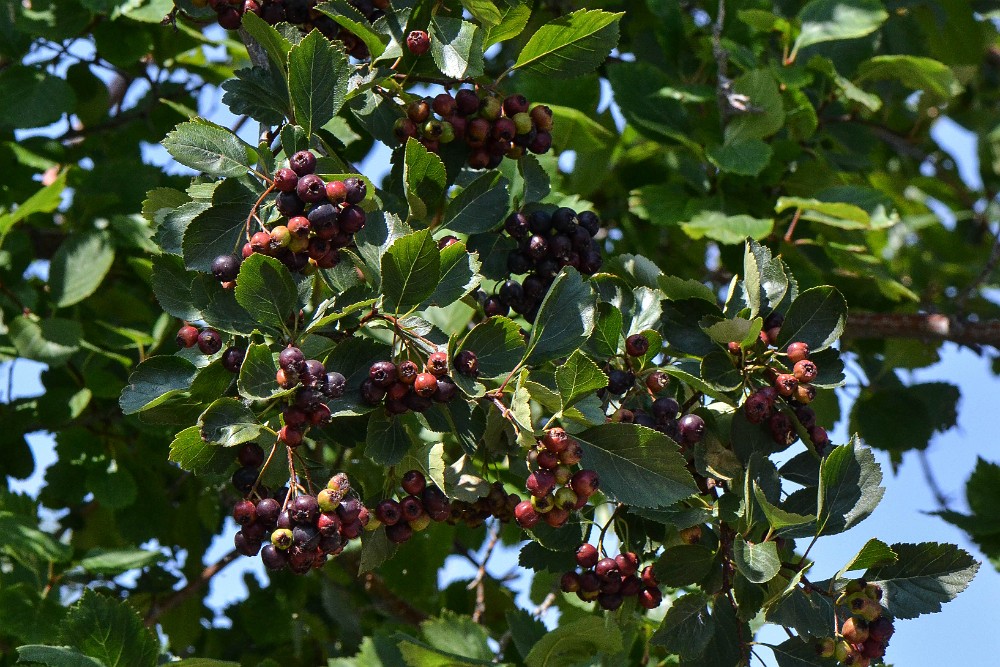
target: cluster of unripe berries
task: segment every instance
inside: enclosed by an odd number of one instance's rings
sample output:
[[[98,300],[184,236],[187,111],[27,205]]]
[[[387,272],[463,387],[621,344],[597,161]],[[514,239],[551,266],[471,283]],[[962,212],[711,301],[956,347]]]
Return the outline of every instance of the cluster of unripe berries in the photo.
[[[512,278],[500,284],[497,295],[486,299],[483,305],[486,316],[505,315],[512,310],[524,316],[529,322],[533,321],[541,303],[556,274],[565,266],[572,266],[585,275],[592,275],[600,269],[603,262],[598,245],[594,238],[602,227],[598,216],[590,211],[576,212],[565,206],[552,211],[538,210],[531,213],[515,212],[506,219],[504,226],[506,233],[517,242],[517,248],[508,252],[507,268],[511,276],[528,274],[519,282]]]
[[[289,159],[289,167],[279,169],[275,172],[273,186],[279,193],[275,203],[278,212],[287,219],[284,223],[254,233],[242,248],[241,256],[219,255],[212,263],[212,274],[225,286],[231,285],[238,275],[241,261],[255,252],[276,258],[292,271],[307,273],[336,266],[340,258],[338,250],[352,245],[354,234],[361,230],[366,222],[366,213],[358,205],[368,195],[365,181],[357,177],[327,182],[315,173],[317,159],[310,151],[299,151]]]
[[[538,154],[546,153],[552,146],[552,110],[542,104],[529,109],[528,99],[518,93],[502,99],[489,93],[481,98],[473,89],[459,89],[454,96],[446,92],[433,97],[414,100],[407,105],[405,116],[397,120],[394,126],[394,135],[403,144],[410,138],[416,139],[430,152],[439,152],[441,145],[463,140],[470,150],[467,162],[472,169],[496,168],[505,156],[516,160],[527,151]]]
[[[583,456],[582,446],[559,427],[550,429],[528,454],[527,459],[531,472],[526,481],[526,487],[531,499],[519,502],[514,509],[515,519],[522,528],[530,529],[542,521],[555,528],[561,527],[568,521],[571,511],[581,509],[598,489],[601,481],[594,470],[582,469],[573,472],[572,467],[579,464]]]
[[[389,415],[402,414],[408,411],[422,412],[430,408],[434,402],[447,403],[456,396],[457,386],[448,374],[448,358],[445,352],[436,352],[429,355],[423,370],[413,361],[405,360],[397,365],[390,361],[377,361],[369,367],[369,377],[365,379],[360,388],[362,399],[372,405],[383,404]],[[478,369],[478,362],[472,357]]]
[[[820,656],[828,658],[832,657],[842,664],[854,667],[868,667],[873,662],[879,662],[883,658],[890,639],[894,632],[894,625],[891,619],[883,614],[881,603],[882,592],[879,586],[859,580],[854,580],[848,584],[838,600],[838,605],[847,606],[851,614],[842,622],[837,638],[826,638],[817,643],[817,652]]]
[[[291,23],[306,32],[315,28],[328,39],[341,41],[350,55],[359,59],[368,58],[370,54],[363,41],[351,32],[344,29],[332,19],[316,10],[317,0],[192,0],[195,6],[209,6],[217,13],[219,25],[228,30],[236,30],[241,27],[242,17],[249,12],[255,14],[271,25],[283,22]],[[389,6],[389,0],[349,0],[350,4],[372,22],[384,15]]]
[[[287,568],[297,574],[306,574],[310,569],[322,567],[329,556],[337,556],[351,540],[359,537],[370,519],[368,510],[358,499],[348,496],[350,485],[346,474],[340,473],[331,478],[326,488],[315,495],[301,493],[291,498],[284,508],[278,498],[263,497],[255,503],[248,498],[235,503],[232,518],[242,527],[233,540],[238,553],[251,557],[260,554],[263,564],[271,571]]]
[[[278,433],[279,440],[293,449],[302,443],[306,430],[311,426],[321,426],[328,423],[332,413],[325,401],[342,397],[346,387],[346,378],[337,371],[328,372],[321,360],[306,359],[302,351],[293,345],[289,345],[278,354],[279,369],[276,373],[276,383],[284,389],[297,388],[289,404],[284,409],[282,415],[284,424]]]
[[[783,448],[798,440],[798,434],[790,416],[783,410],[778,409],[777,402],[782,399],[792,410],[798,420],[806,430],[818,453],[822,454],[829,443],[829,438],[825,429],[817,424],[815,412],[807,406],[816,397],[816,389],[811,383],[818,375],[818,367],[809,357],[809,346],[803,342],[792,342],[786,349],[787,362],[791,367],[791,373],[768,368],[764,375],[772,384],[759,389],[749,396],[742,407],[748,421],[756,424],[765,423],[774,442]]]
[[[560,582],[561,590],[566,593],[575,593],[583,601],[596,601],[604,610],[613,611],[619,608],[626,597],[636,597],[639,605],[646,609],[654,609],[662,603],[662,594],[652,566],[646,566],[639,572],[640,561],[634,552],[623,552],[614,557],[601,558],[597,548],[592,544],[584,543],[575,552],[576,561],[582,571],[571,570],[562,575]]]

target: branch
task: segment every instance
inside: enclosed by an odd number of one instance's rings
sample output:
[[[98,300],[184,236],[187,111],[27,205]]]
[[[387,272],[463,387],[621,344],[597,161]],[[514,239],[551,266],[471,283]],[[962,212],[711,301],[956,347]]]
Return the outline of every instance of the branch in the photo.
[[[858,339],[885,339],[892,338],[917,339],[926,343],[939,342],[952,342],[972,347],[981,345],[985,345],[1000,349],[1000,320],[990,320],[979,322],[963,322],[955,318],[940,314],[912,314],[852,312],[849,316],[843,338]]]
[[[487,565],[500,538],[500,531],[498,525],[494,525],[490,539],[478,568],[477,574],[473,581],[468,585],[469,590],[476,589],[476,599],[474,612],[471,619],[478,624],[486,610],[485,595],[485,579],[487,575],[486,569]]]
[[[145,623],[148,628],[155,625],[162,614],[181,604],[208,583],[211,579],[239,556],[238,552],[234,549],[228,553],[216,562],[204,568],[200,576],[159,603],[154,602],[145,618]]]

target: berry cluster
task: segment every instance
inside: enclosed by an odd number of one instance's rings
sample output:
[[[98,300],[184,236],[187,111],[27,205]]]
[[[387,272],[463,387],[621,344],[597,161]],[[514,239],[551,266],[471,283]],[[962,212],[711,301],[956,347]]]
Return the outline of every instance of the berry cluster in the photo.
[[[415,362],[407,360],[397,365],[390,361],[378,361],[370,366],[369,376],[362,384],[360,389],[363,400],[372,405],[383,404],[388,414],[402,414],[408,411],[422,412],[430,408],[434,402],[446,403],[452,400],[456,394],[458,388],[448,374],[448,358],[445,352],[436,352],[429,355],[423,373]]]
[[[285,223],[254,233],[242,248],[241,257],[221,255],[214,260],[212,266],[213,275],[226,286],[237,278],[241,261],[254,253],[261,253],[276,258],[292,271],[308,273],[320,268],[332,268],[340,261],[339,250],[353,244],[353,235],[362,229],[366,222],[366,213],[358,205],[368,195],[365,181],[357,177],[327,182],[315,173],[317,159],[310,151],[299,151],[289,159],[289,167],[278,169],[274,174],[273,188],[279,191],[275,204],[279,213],[287,219]]]
[[[576,561],[583,572],[572,570],[563,574],[560,582],[562,592],[575,593],[583,601],[596,601],[603,609],[611,611],[618,609],[626,597],[636,597],[639,605],[646,609],[654,609],[662,603],[662,594],[652,566],[645,566],[639,575],[639,560],[635,552],[623,552],[614,557],[600,558],[597,547],[585,542],[576,550]]]
[[[529,151],[540,155],[551,148],[553,119],[551,109],[543,105],[537,105],[529,110],[529,102],[523,95],[515,94],[502,99],[489,93],[481,99],[473,89],[459,89],[454,96],[446,92],[431,98],[418,99],[407,105],[404,117],[397,120],[394,126],[394,135],[403,144],[410,138],[416,139],[431,152],[438,152],[441,145],[458,140],[464,141],[470,150],[467,162],[472,169],[491,169],[499,166],[504,156],[517,160]],[[425,34],[415,31],[407,39],[410,50],[415,53],[430,46]]]
[[[321,3],[316,0],[193,0],[195,6],[209,6],[217,13],[219,25],[228,30],[236,30],[241,27],[243,14],[254,13],[271,25],[286,22],[296,25],[305,33],[315,28],[328,39],[341,41],[350,55],[359,59],[366,59],[370,55],[363,41],[354,34],[342,28],[331,18],[315,10],[316,5]],[[372,22],[383,16],[389,5],[389,0],[349,0],[350,4]]]
[[[491,517],[496,518],[503,523],[508,523],[514,520],[516,507],[521,502],[521,498],[516,494],[508,494],[505,490],[502,483],[498,481],[492,484],[487,495],[473,502],[458,500],[451,501],[451,515],[447,521],[451,526],[463,523],[470,528],[476,528],[480,526]]]
[[[841,625],[838,639],[828,638],[821,640],[817,646],[817,651],[821,657],[832,657],[842,664],[854,667],[868,667],[874,661],[878,662],[883,658],[890,639],[894,632],[894,625],[891,619],[883,614],[881,603],[882,592],[879,586],[855,579],[849,583],[838,600],[838,604],[848,607],[851,615],[846,618]]]
[[[331,410],[323,399],[337,399],[344,395],[347,379],[339,372],[328,372],[323,363],[315,359],[306,359],[302,351],[293,345],[288,345],[278,356],[279,368],[276,374],[276,381],[279,386],[285,389],[297,388],[291,402],[283,410],[284,425],[278,432],[279,441],[292,448],[300,445],[309,426],[319,426],[327,424],[331,417]]]
[[[199,329],[189,324],[184,324],[178,331],[176,335],[176,340],[178,347],[185,348],[190,348],[196,345],[203,354],[208,355],[212,355],[218,353],[222,348],[222,338],[217,330],[210,328],[204,328],[199,331]]]
[[[648,412],[642,409],[630,410],[626,408],[619,409],[612,418],[612,421],[638,424],[658,431],[668,436],[683,447],[689,447],[701,441],[703,437],[706,425],[704,419],[696,414],[688,414],[678,417],[681,408],[677,400],[672,397],[659,397],[654,399]]]
[[[530,529],[542,520],[554,528],[562,527],[569,519],[571,510],[580,510],[600,486],[599,475],[593,470],[581,469],[574,472],[570,468],[580,463],[583,453],[581,446],[561,428],[556,427],[549,430],[528,454],[528,466],[533,469],[526,481],[526,489],[532,498],[518,503],[514,509],[515,519],[522,528]]]
[[[449,519],[452,511],[451,503],[445,494],[435,486],[428,486],[424,474],[417,470],[411,470],[404,473],[401,482],[401,499],[397,501],[391,498],[382,500],[375,506],[374,517],[385,528],[388,539],[398,544],[408,541],[414,533],[424,530],[433,521],[441,522]]]
[[[594,238],[600,230],[600,219],[591,211],[576,212],[565,206],[552,211],[538,210],[531,213],[515,212],[506,219],[504,229],[519,245],[507,256],[507,266],[510,276],[528,274],[520,283],[512,278],[500,284],[496,301],[483,303],[488,315],[504,315],[511,309],[525,317],[529,322],[533,320],[544,296],[561,267],[572,266],[585,275],[592,275],[600,269],[603,263],[599,246]]]
[[[284,508],[277,498],[262,498],[255,503],[249,499],[240,500],[233,509],[234,520],[242,527],[233,540],[237,551],[248,556],[260,555],[263,563],[270,570],[290,569],[293,573],[304,574],[313,568],[320,568],[326,561],[328,556],[337,556],[351,539],[357,539],[369,521],[369,512],[359,500],[347,496],[350,486],[347,476],[341,472],[331,478],[326,488],[315,495],[301,493],[287,500]]]
[[[807,406],[816,397],[816,389],[811,383],[818,375],[818,366],[809,358],[809,346],[803,342],[793,342],[786,348],[786,356],[791,372],[782,369],[768,368],[765,374],[771,384],[759,389],[749,396],[742,407],[748,421],[756,424],[765,423],[772,438],[778,446],[786,447],[799,439],[795,426],[787,412],[776,408],[780,398],[792,409],[798,420],[807,431],[818,453],[822,454],[829,443],[829,438],[825,429],[817,424],[815,412]]]

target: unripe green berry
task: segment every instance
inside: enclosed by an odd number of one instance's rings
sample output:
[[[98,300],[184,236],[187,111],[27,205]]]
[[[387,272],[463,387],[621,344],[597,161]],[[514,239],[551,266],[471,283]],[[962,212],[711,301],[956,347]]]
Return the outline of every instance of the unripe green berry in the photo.
[[[518,135],[524,135],[530,133],[533,127],[533,122],[529,113],[522,112],[514,115],[512,119],[515,125],[516,131]]]
[[[271,537],[271,542],[275,548],[282,550],[286,550],[291,547],[293,540],[293,535],[292,530],[285,528],[280,528],[272,532]]]

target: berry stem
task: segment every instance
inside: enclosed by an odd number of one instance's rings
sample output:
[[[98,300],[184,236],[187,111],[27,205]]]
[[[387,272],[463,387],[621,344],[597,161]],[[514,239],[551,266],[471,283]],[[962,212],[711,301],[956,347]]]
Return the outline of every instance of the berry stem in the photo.
[[[269,184],[269,185],[254,204],[247,218],[245,228],[245,234],[248,244],[251,239],[250,228],[252,220],[256,218],[261,225],[262,230],[263,229],[263,225],[257,216],[257,212],[261,204],[266,198],[275,188],[273,179]],[[239,250],[239,242],[234,249],[234,253]]]

